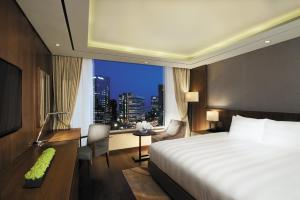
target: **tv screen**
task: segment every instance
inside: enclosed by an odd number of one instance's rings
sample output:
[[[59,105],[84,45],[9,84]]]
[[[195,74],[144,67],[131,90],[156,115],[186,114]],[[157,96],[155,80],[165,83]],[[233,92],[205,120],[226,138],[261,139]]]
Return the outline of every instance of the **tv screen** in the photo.
[[[0,58],[0,137],[16,131],[21,128],[22,124],[22,71],[17,67],[7,62]]]

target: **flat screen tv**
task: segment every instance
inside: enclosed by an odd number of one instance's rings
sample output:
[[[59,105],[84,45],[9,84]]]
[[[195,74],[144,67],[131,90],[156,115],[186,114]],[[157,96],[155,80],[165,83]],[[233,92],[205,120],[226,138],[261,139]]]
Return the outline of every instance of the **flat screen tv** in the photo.
[[[8,134],[16,131],[22,127],[22,71],[18,67],[14,65],[9,63],[2,59],[0,59],[0,137],[4,136]]]

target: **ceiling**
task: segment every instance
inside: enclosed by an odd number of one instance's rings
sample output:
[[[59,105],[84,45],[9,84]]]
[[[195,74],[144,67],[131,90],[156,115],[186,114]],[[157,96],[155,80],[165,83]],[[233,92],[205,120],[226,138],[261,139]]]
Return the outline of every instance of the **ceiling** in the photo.
[[[56,55],[77,56],[91,58],[157,65],[193,68],[205,64],[211,63],[300,36],[300,0],[222,0],[150,0],[55,0],[16,0],[52,53]],[[270,43],[264,43],[267,39]],[[59,43],[59,48],[55,45]]]

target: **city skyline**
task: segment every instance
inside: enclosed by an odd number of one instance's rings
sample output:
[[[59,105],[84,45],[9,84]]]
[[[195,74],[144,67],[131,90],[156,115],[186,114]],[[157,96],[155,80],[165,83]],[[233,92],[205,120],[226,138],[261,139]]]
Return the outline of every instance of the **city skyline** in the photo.
[[[119,95],[125,92],[130,92],[134,94],[145,98],[145,106],[149,109],[151,106],[151,96],[157,96],[157,85],[163,85],[163,68],[159,66],[152,66],[141,64],[126,63],[120,62],[108,61],[98,60],[94,60],[94,75],[108,77],[110,78],[110,87],[111,89],[110,94],[110,98],[117,100]],[[144,89],[147,88],[147,90]]]
[[[163,123],[164,108],[163,104],[164,92],[164,88],[162,83],[163,75],[162,67],[153,67],[142,65],[105,61],[101,61],[95,60],[93,80],[94,90],[94,122],[99,123],[110,124],[113,130],[132,128],[134,128],[137,122],[146,120],[154,126],[162,125]],[[150,74],[148,71],[149,67],[153,69]],[[144,90],[145,85],[147,85],[147,90]]]
[[[99,104],[103,105],[102,106],[107,104],[108,100],[113,100],[118,101],[119,97],[125,93],[130,93],[139,98],[143,98],[145,102],[147,99],[150,103],[150,105],[144,106],[145,110],[150,111],[153,107],[153,97],[157,98],[158,101],[160,95],[159,90],[159,89],[162,85],[163,84],[157,85],[158,91],[156,91],[156,94],[151,95],[148,99],[143,96],[136,94],[130,91],[124,91],[116,96],[119,96],[116,99],[111,96],[111,92],[110,91],[112,90],[110,86],[110,78],[105,76],[99,75],[94,75],[94,89],[94,95],[99,96]],[[101,82],[106,83],[104,84],[108,83],[108,88],[107,85],[103,85],[96,82],[95,81],[95,80],[100,79],[101,79]],[[98,91],[96,90],[98,90],[102,91],[102,93],[101,93]],[[109,98],[106,98],[106,94],[107,96]],[[105,91],[104,94],[103,91],[104,91]],[[106,88],[108,89],[103,89]]]
[[[147,109],[145,107],[145,98],[134,94],[129,92],[125,92],[119,95],[117,100],[110,98],[110,77],[100,76],[94,75],[93,79],[94,81],[94,123],[100,123],[109,124],[113,125],[113,129],[119,129],[134,128],[137,122],[146,120],[152,123],[153,126],[162,125],[163,121],[163,113],[164,108],[163,103],[163,94],[164,92],[163,85],[157,85],[157,96],[151,96],[151,107]]]

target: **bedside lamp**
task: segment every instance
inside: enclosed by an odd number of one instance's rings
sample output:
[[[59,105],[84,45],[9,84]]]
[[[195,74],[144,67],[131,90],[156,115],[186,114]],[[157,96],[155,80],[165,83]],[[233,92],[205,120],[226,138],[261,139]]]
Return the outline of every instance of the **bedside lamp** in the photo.
[[[219,121],[219,112],[217,111],[207,111],[207,116],[206,118],[208,122],[209,120],[209,129],[212,130],[216,131],[217,128],[216,123],[217,122]]]

